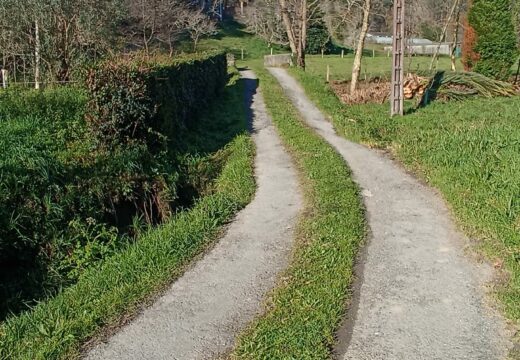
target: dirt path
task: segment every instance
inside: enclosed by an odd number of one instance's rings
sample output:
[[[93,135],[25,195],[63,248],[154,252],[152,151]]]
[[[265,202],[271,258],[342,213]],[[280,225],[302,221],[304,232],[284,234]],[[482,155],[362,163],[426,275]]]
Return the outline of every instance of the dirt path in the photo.
[[[489,267],[475,264],[464,255],[464,247],[467,241],[456,229],[442,200],[430,189],[423,185],[388,158],[380,153],[352,143],[336,135],[333,127],[305,95],[298,83],[284,69],[270,69],[271,73],[277,78],[290,98],[301,112],[305,121],[332,145],[346,160],[363,192],[371,234],[359,275],[359,286],[345,326],[339,331],[338,358],[355,360],[478,359],[487,360],[504,358],[510,345],[504,321],[484,303],[484,285],[492,276]]]
[[[243,72],[248,100],[254,115],[253,136],[257,146],[256,171],[258,189],[254,201],[241,212],[229,227],[226,234],[210,252],[190,269],[153,305],[106,343],[95,348],[87,355],[87,359],[170,359],[189,360],[214,358],[230,349],[238,332],[246,326],[260,310],[264,296],[275,284],[277,274],[285,268],[289,260],[295,223],[303,204],[296,173],[289,156],[284,150],[267,113],[261,95],[256,92],[256,81],[252,72]]]

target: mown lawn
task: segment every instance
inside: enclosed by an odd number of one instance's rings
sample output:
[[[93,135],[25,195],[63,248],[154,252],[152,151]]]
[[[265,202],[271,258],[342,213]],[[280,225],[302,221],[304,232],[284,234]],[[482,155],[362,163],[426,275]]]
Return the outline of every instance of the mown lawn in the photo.
[[[357,251],[365,236],[365,218],[357,185],[352,180],[350,171],[341,156],[329,145],[302,122],[298,111],[286,96],[278,83],[263,67],[258,60],[253,67],[260,80],[260,85],[266,104],[281,137],[300,169],[300,174],[304,187],[307,211],[299,225],[292,262],[289,269],[282,276],[279,285],[268,298],[266,313],[257,319],[239,339],[232,358],[256,359],[328,359],[335,342],[334,334],[345,310],[345,303],[349,296],[349,289],[353,276],[353,266]]]
[[[316,74],[321,68],[310,63],[307,74],[297,70],[291,71],[300,81],[313,101],[330,116],[339,134],[358,142],[371,146],[388,149],[409,169],[441,191],[462,228],[475,244],[474,248],[485,255],[497,267],[503,270],[503,283],[496,286],[496,294],[502,305],[505,313],[510,319],[518,323],[520,319],[520,120],[520,98],[474,99],[462,102],[435,103],[425,108],[415,110],[412,104],[407,104],[409,114],[404,117],[389,118],[389,105],[368,105],[346,106],[341,103]]]

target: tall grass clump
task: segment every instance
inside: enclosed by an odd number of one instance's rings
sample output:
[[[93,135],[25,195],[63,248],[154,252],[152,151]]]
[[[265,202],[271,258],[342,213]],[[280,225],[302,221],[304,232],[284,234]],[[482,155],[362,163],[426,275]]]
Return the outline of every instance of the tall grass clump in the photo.
[[[141,228],[162,223],[180,209],[191,206],[199,195],[205,193],[222,167],[224,159],[211,155],[232,138],[231,133],[215,148],[207,151],[205,146],[187,148],[186,141],[196,133],[203,137],[214,135],[201,131],[201,125],[214,118],[205,112],[224,91],[228,78],[225,56],[221,54],[204,54],[173,60],[160,58],[151,60],[133,59],[108,61],[89,71],[86,88],[62,88],[39,91],[13,90],[0,93],[0,147],[5,155],[0,162],[0,295],[4,300],[0,305],[0,319],[12,312],[18,312],[76,282],[82,272],[101,259],[107,258],[136,238]]]

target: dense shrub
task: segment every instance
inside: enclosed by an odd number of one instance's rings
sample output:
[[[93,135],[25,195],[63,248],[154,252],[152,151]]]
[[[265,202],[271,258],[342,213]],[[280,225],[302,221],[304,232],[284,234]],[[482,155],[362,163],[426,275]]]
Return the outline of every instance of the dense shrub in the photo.
[[[177,131],[190,126],[201,110],[222,91],[227,82],[227,64],[225,54],[210,54],[208,55],[195,55],[182,59],[157,58],[150,61],[138,58],[117,60],[105,63],[90,71],[87,82],[90,96],[88,121],[100,144],[107,146],[136,142],[143,142],[155,149],[162,135],[174,140]]]
[[[508,78],[511,71],[511,67],[514,63],[518,54],[516,35],[512,17],[511,0],[473,0],[473,4],[469,12],[468,18],[471,26],[475,29],[477,38],[474,50],[479,54],[479,60],[475,63],[474,71],[493,78],[504,80]]]
[[[61,160],[67,157],[65,150],[69,131],[81,121],[85,97],[82,92],[69,89],[40,92],[29,92],[13,91],[3,92],[0,96],[0,150],[2,154],[0,162],[0,261],[13,257],[13,251],[23,254],[26,247],[44,241],[49,235],[42,227],[49,229],[57,225],[55,220],[62,217],[62,210],[55,206],[54,198],[64,198],[60,187],[65,181],[66,166]]]
[[[138,62],[126,61],[106,63],[91,71],[88,80],[89,91],[68,88],[40,91],[9,91],[0,93],[0,150],[3,155],[0,159],[0,299],[0,317],[23,306],[20,301],[36,299],[76,280],[80,273],[94,262],[113,253],[128,241],[142,223],[155,224],[163,221],[171,215],[177,206],[184,206],[192,199],[185,199],[179,204],[177,190],[197,175],[193,172],[187,175],[180,174],[192,167],[187,161],[203,163],[200,159],[183,156],[178,150],[189,128],[197,125],[197,115],[224,89],[227,79],[225,55],[210,55],[172,61]],[[190,185],[190,196],[196,196],[197,190]]]
[[[469,23],[468,19],[465,19],[464,26],[465,30],[463,39],[462,44],[462,62],[464,66],[464,71],[473,71],[473,69],[480,57],[478,53],[475,52],[475,48],[477,37],[475,30]]]

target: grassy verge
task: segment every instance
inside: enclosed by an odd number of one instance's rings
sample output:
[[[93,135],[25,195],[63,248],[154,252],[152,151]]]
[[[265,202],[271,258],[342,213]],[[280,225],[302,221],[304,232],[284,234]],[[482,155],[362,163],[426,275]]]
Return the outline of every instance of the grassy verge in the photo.
[[[189,211],[180,212],[164,224],[141,235],[136,241],[111,257],[86,270],[80,277],[77,283],[50,299],[39,304],[29,311],[17,316],[12,316],[0,325],[0,359],[55,359],[76,357],[83,342],[98,332],[101,327],[117,324],[121,317],[133,311],[138,305],[178,276],[193,257],[202,252],[215,237],[223,224],[230,220],[233,215],[250,201],[254,192],[253,162],[254,148],[250,138],[244,134],[236,136],[232,142],[215,155],[224,165],[209,194],[198,200]],[[226,100],[228,105],[221,107],[220,117],[226,121],[230,119],[241,121],[245,119],[241,91],[241,87],[237,87],[235,95]],[[220,142],[219,135],[210,140],[206,139],[210,147]]]
[[[334,342],[334,333],[343,314],[353,274],[353,265],[357,250],[365,234],[364,216],[357,188],[343,159],[327,144],[300,121],[298,112],[286,97],[275,79],[266,72],[259,63],[255,63],[254,69],[259,77],[262,91],[268,109],[284,142],[292,153],[302,172],[308,212],[299,225],[296,248],[292,264],[283,277],[283,281],[269,299],[265,315],[261,316],[239,339],[232,358],[263,359],[327,359]]]
[[[347,106],[342,104],[318,77],[293,70],[311,98],[325,113],[329,114],[339,133],[350,139],[373,146],[390,149],[406,166],[441,191],[451,207],[460,225],[471,238],[475,239],[476,247],[498,267],[504,269],[504,285],[497,288],[497,294],[508,317],[516,323],[520,322],[520,126],[518,119],[520,111],[520,98],[477,99],[461,102],[435,103],[426,108],[418,110],[402,118],[388,118],[388,105],[369,105]]]

